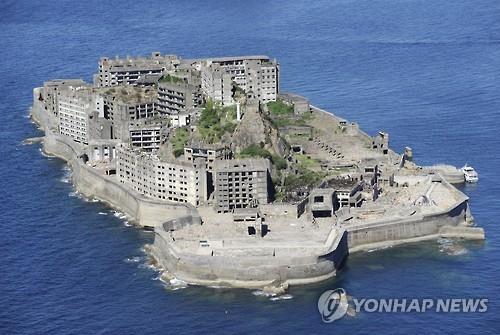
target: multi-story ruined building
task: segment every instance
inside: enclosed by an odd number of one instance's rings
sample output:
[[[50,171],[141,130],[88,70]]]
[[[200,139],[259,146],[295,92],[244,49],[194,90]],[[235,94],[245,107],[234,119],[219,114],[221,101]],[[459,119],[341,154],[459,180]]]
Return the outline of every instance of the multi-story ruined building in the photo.
[[[45,109],[50,112],[57,117],[58,107],[58,100],[61,93],[63,91],[66,89],[73,88],[88,86],[89,84],[85,83],[82,79],[56,79],[44,82],[43,93],[39,98],[40,98],[44,101]]]
[[[93,117],[103,116],[103,101],[95,93],[93,89],[86,87],[78,87],[65,89],[58,96],[57,112],[59,123],[59,132],[64,135],[71,137],[76,142],[88,144],[90,128],[89,125]]]
[[[190,116],[194,113],[195,109],[201,106],[202,102],[202,96],[199,82],[200,78],[195,76],[183,77],[177,77],[177,72],[176,75],[166,75],[158,82],[158,90],[157,111],[161,114],[168,115],[171,120],[172,126],[177,127],[185,126],[190,123]]]
[[[124,85],[134,85],[140,79],[142,80],[149,75],[162,74],[172,70],[179,64],[179,60],[177,56],[173,55],[162,55],[158,52],[153,52],[150,57],[140,57],[134,58],[128,57],[124,59],[116,58],[117,59],[112,59],[105,57],[101,58],[99,65],[99,72],[94,75],[94,85],[102,87]]]
[[[104,117],[111,122],[112,130],[112,138],[121,139],[129,139],[129,123],[144,119],[154,118],[157,114],[155,105],[156,101],[156,91],[152,88],[142,88],[130,86],[124,86],[106,89],[102,94],[104,110]]]
[[[128,137],[123,139],[124,142],[129,141],[132,146],[150,152],[158,150],[165,139],[167,134],[167,124],[166,120],[158,119],[147,119],[143,120],[139,120],[134,122],[130,122]]]
[[[118,178],[120,182],[127,185],[138,192],[152,198],[168,201],[192,204],[194,206],[198,206],[206,200],[206,173],[203,165],[199,166],[185,161],[178,160],[169,162],[161,160],[157,155],[146,153],[138,149],[132,149],[128,145],[122,144],[116,148],[116,161]]]
[[[214,171],[215,161],[223,159],[230,159],[232,156],[231,150],[223,145],[212,144],[202,143],[198,143],[191,141],[184,149],[184,156],[187,161],[192,162],[199,159],[205,161],[207,171],[210,172]]]
[[[271,167],[269,160],[265,159],[237,159],[233,160],[216,160],[214,172],[215,174],[215,206],[218,212],[231,212],[236,209],[253,207],[257,207],[260,204],[267,204],[269,201],[268,183],[270,167]]]
[[[233,98],[233,90],[239,88],[249,95],[256,98],[263,103],[276,100],[279,90],[279,65],[275,60],[271,60],[266,56],[244,56],[240,57],[227,57],[207,59],[202,62],[201,71],[201,85],[203,93],[207,98],[222,102],[223,105],[229,105],[234,103]]]

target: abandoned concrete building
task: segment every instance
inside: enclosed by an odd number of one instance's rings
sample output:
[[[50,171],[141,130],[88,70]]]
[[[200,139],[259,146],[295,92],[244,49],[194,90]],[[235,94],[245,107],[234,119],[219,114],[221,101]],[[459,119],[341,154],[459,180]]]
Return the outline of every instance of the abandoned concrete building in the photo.
[[[58,100],[60,95],[62,91],[68,88],[76,88],[85,86],[89,85],[81,79],[55,79],[48,81],[44,82],[43,91],[43,97],[38,97],[43,99],[45,105],[45,109],[50,112],[55,116],[57,116],[58,108]]]
[[[225,57],[208,59],[202,62],[201,71],[201,87],[204,95],[216,101],[220,101],[223,105],[230,105],[235,103],[232,99],[234,84],[248,94],[256,98],[263,103],[276,100],[279,92],[279,65],[275,60],[271,60],[266,56],[243,56],[241,57]]]
[[[120,182],[126,184],[138,192],[152,198],[174,202],[187,203],[197,206],[206,201],[206,175],[204,166],[195,166],[188,162],[180,160],[172,161],[162,161],[157,155],[146,153],[139,149],[134,149],[129,146],[124,144],[119,144],[116,149],[116,166],[118,178]]]
[[[216,208],[218,212],[231,212],[235,209],[252,207],[256,207],[260,204],[267,204],[269,200],[268,180],[271,166],[269,160],[265,159],[237,159],[233,160],[216,160],[214,173]]]
[[[158,52],[153,52],[150,57],[138,57],[134,58],[128,57],[124,59],[117,58],[115,59],[111,59],[107,57],[103,57],[99,62],[99,69],[98,73],[94,75],[94,85],[101,87],[105,87],[121,85],[133,85],[141,78],[150,75],[162,74],[174,69],[179,62],[178,57],[173,55],[162,55]]]
[[[182,79],[168,75],[159,81],[158,85],[157,104],[157,111],[161,114],[169,115],[173,127],[181,127],[190,123],[190,115],[194,113],[194,109],[200,107],[202,104],[202,96],[200,88]]]

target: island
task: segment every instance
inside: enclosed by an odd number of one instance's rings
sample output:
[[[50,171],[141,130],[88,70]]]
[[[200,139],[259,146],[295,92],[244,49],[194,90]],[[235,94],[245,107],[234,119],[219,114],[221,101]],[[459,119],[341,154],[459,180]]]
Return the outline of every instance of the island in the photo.
[[[48,81],[34,89],[31,117],[44,132],[43,151],[66,160],[71,168],[73,185],[84,196],[98,199],[126,214],[128,220],[145,229],[154,230],[154,243],[146,247],[157,266],[163,270],[165,278],[176,278],[190,284],[285,290],[288,286],[318,282],[332,277],[345,263],[349,253],[444,237],[483,240],[485,236],[482,228],[475,226],[468,203],[468,197],[453,185],[465,182],[463,172],[449,165],[419,166],[413,159],[413,150],[409,147],[399,154],[389,148],[389,133],[382,131],[370,137],[356,124],[310,104],[307,98],[293,93],[280,91],[280,67],[278,61],[262,55],[195,59],[188,59],[154,52],[149,57],[101,58],[92,85],[81,79],[57,79]]]

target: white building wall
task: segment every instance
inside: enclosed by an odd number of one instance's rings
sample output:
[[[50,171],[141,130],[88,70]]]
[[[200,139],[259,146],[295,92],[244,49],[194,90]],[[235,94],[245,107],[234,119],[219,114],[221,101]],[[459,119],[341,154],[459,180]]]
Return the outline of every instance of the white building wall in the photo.
[[[59,97],[58,106],[59,130],[62,135],[72,137],[74,141],[86,144],[88,144],[88,115],[91,110],[89,102],[83,101],[76,97],[61,96]]]
[[[168,201],[184,203],[189,203],[195,206],[199,205],[204,195],[204,169],[197,169],[187,164],[160,161],[156,155],[143,153],[137,150],[131,150],[123,144],[116,149],[117,157],[117,174],[120,182],[126,184],[141,193],[152,198]]]

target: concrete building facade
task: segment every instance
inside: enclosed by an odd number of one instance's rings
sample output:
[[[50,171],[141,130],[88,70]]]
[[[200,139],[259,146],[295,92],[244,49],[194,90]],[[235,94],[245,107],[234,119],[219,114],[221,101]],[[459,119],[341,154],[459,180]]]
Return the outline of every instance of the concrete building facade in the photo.
[[[192,162],[197,160],[201,160],[205,161],[207,171],[211,173],[214,169],[215,163],[218,160],[231,158],[231,153],[230,149],[222,146],[211,145],[198,143],[192,143],[184,148],[184,156],[187,161]]]
[[[129,139],[129,126],[131,122],[136,122],[140,120],[153,118],[157,115],[156,108],[156,90],[152,88],[142,88],[127,86],[108,89],[102,93],[104,113],[104,117],[111,122],[112,129],[111,130],[113,139]]]
[[[202,95],[199,85],[193,85],[186,79],[167,75],[159,81],[158,86],[157,109],[158,113],[171,116],[171,125],[175,127],[179,127],[187,125],[190,123],[190,115],[194,113],[195,109],[202,105]]]
[[[179,61],[178,57],[174,55],[162,55],[158,52],[153,52],[150,57],[142,57],[132,58],[128,57],[124,59],[116,58],[117,59],[112,59],[105,57],[101,58],[99,65],[99,69],[98,73],[94,75],[94,84],[100,87],[104,87],[122,85],[134,85],[141,78],[146,77],[149,75],[162,74],[170,70],[171,71],[178,65]]]
[[[166,121],[157,120],[153,119],[154,120],[142,120],[129,123],[129,133],[128,138],[123,140],[128,140],[133,147],[142,149],[142,150],[147,152],[151,152],[155,151],[159,149],[161,144],[165,141],[166,135],[167,126]]]
[[[43,94],[38,98],[44,100],[45,109],[49,112],[56,116],[58,111],[58,99],[62,91],[69,88],[76,88],[85,86],[89,85],[81,79],[55,79],[48,81],[44,82],[43,90]]]
[[[275,60],[271,60],[266,56],[244,56],[240,57],[227,57],[207,59],[202,62],[201,71],[201,87],[204,95],[208,98],[222,102],[223,105],[228,105],[236,103],[232,100],[233,91],[233,85],[237,85],[241,89],[247,94],[258,99],[261,103],[266,103],[270,101],[275,101],[279,92],[279,65]]]
[[[96,94],[91,89],[84,87],[73,88],[62,91],[58,98],[58,105],[57,112],[59,123],[59,130],[60,134],[71,137],[76,142],[84,144],[88,144],[89,138],[89,126],[90,118],[93,114],[97,116],[102,115],[102,100],[97,98]]]
[[[256,207],[260,204],[267,204],[269,201],[268,184],[270,167],[270,162],[266,159],[238,159],[234,160],[216,160],[214,169],[215,179],[215,204],[217,212],[231,212],[236,209]]]
[[[204,166],[195,166],[187,162],[181,161],[170,162],[162,161],[156,155],[145,153],[137,149],[133,149],[126,145],[122,144],[117,146],[116,155],[116,162],[118,179],[121,183],[125,184],[138,192],[152,198],[173,202],[188,203],[194,206],[198,206],[206,200],[206,174]]]

